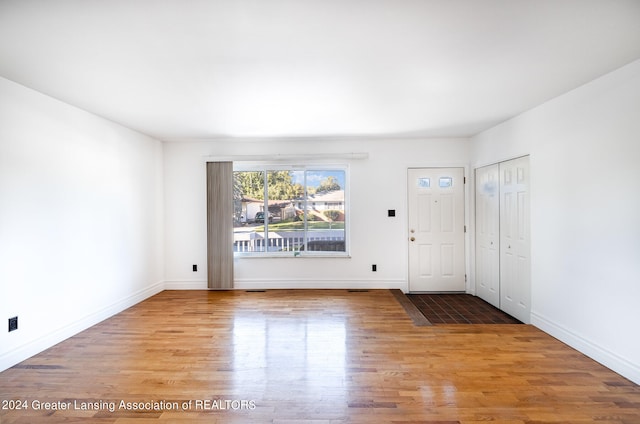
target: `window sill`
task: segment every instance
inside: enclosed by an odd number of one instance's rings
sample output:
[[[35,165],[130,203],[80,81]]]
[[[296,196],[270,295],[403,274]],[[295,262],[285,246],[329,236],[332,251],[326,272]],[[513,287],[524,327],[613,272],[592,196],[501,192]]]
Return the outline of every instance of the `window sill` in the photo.
[[[269,259],[278,258],[301,259],[325,258],[338,259],[350,259],[351,255],[347,253],[341,254],[337,254],[329,252],[318,252],[312,254],[308,253],[295,255],[291,253],[282,254],[274,253],[234,253],[234,259]]]

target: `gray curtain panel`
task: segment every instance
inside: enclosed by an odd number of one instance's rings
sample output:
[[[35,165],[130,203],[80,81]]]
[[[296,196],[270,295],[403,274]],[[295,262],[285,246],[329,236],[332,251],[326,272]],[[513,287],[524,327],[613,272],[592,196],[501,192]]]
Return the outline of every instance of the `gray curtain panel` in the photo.
[[[226,289],[233,288],[233,162],[207,162],[207,246],[208,259],[208,289]]]

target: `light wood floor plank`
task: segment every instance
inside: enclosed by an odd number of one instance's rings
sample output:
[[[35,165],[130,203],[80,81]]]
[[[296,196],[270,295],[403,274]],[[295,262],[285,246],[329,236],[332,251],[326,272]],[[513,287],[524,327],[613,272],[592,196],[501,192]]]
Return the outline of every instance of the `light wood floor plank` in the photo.
[[[344,290],[272,290],[264,292],[222,291],[165,291],[0,374],[0,400],[27,400],[29,410],[0,410],[0,423],[57,423],[90,422],[115,424],[144,423],[375,423],[466,424],[491,422],[508,424],[567,423],[640,424],[640,387],[529,325],[459,325],[415,326],[389,290],[351,292]],[[39,401],[75,405],[103,403],[92,410],[33,410],[32,404]],[[117,409],[120,402],[165,402],[158,410],[139,411]],[[196,402],[232,401],[227,410],[198,408]],[[103,404],[116,403],[114,413]]]

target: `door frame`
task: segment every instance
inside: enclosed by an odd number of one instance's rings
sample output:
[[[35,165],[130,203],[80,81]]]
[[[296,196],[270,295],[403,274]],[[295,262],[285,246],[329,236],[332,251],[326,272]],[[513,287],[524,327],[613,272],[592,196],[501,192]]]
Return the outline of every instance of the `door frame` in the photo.
[[[414,169],[427,169],[460,168],[463,170],[464,183],[463,190],[463,209],[465,230],[463,239],[464,247],[465,289],[464,293],[475,294],[475,287],[473,283],[473,252],[471,244],[474,240],[469,238],[473,236],[475,229],[475,225],[469,220],[475,216],[469,212],[471,208],[475,207],[473,201],[473,177],[470,173],[470,163],[452,163],[444,164],[411,164],[406,166],[404,177],[405,188],[404,192],[406,213],[405,212],[404,237],[405,273],[405,293],[410,293],[409,278],[409,245],[408,241],[410,236],[409,227],[409,170]]]

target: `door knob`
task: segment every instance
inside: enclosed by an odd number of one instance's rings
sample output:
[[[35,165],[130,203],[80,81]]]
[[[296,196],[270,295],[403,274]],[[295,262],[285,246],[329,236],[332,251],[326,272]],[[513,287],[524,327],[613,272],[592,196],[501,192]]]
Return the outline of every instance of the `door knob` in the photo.
[[[412,242],[415,241],[415,237],[411,237],[410,239]]]

